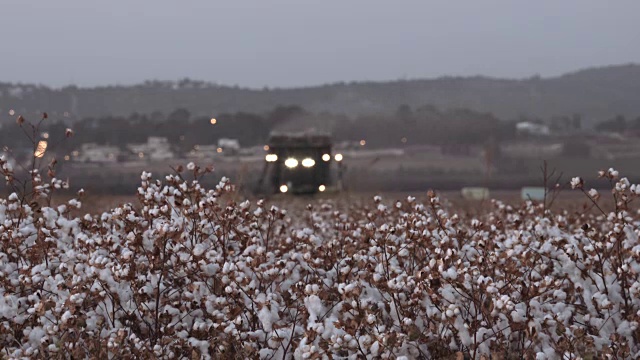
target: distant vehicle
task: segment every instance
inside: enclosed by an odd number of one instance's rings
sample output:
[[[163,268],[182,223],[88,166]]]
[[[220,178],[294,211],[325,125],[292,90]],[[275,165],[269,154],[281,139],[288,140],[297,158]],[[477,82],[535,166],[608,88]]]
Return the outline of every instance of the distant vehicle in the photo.
[[[342,154],[332,155],[332,144],[330,135],[314,133],[290,133],[282,134],[272,133],[266,147],[265,164],[259,187],[267,192],[272,193],[311,194],[327,191],[335,186],[332,180],[331,164],[335,163],[339,168],[338,174],[341,174],[341,162],[343,158]]]

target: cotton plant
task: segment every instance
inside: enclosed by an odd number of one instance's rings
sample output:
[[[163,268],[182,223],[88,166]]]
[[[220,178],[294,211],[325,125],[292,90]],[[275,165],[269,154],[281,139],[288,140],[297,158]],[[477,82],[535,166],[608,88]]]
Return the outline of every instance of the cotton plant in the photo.
[[[493,200],[487,212],[466,216],[447,204],[433,191],[422,202],[413,197],[395,202],[379,197],[345,206],[337,200],[318,200],[307,206],[295,204],[284,210],[265,201],[235,201],[234,186],[226,177],[210,190],[199,181],[213,169],[190,164],[161,179],[143,171],[137,191],[138,204],[125,204],[99,214],[76,215],[83,207],[78,199],[56,205],[49,201],[51,192],[69,186],[50,175],[31,174],[36,190],[47,195],[39,202],[28,202],[17,192],[0,199],[0,342],[2,358],[226,358],[297,359],[534,358],[538,359],[631,358],[640,357],[640,243],[640,224],[632,208],[639,189],[612,168],[599,174],[610,181],[615,208],[607,212],[599,203],[601,195],[579,178],[570,181],[573,188],[584,193],[595,212],[553,211],[530,200],[518,206]],[[1,158],[4,178],[15,176]]]

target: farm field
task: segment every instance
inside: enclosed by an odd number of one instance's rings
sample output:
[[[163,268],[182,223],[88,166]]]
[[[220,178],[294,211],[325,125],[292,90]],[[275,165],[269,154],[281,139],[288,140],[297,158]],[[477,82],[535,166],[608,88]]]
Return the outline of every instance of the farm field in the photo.
[[[243,196],[234,193],[234,199],[242,198],[254,201],[265,200],[267,204],[294,210],[305,207],[310,204],[329,202],[343,209],[347,209],[351,206],[357,206],[371,201],[374,197],[379,195],[386,203],[405,199],[410,196],[414,197],[419,201],[425,201],[427,197],[427,191],[383,192],[366,192],[344,191],[335,193],[319,194],[312,196],[301,196],[285,195],[261,196],[257,195]],[[517,207],[523,203],[520,192],[515,190],[498,190],[490,192],[490,198],[486,200],[475,200],[465,199],[460,192],[451,190],[441,191],[434,190],[440,198],[446,207],[456,212],[471,213],[481,213],[492,209],[492,199]],[[109,195],[100,193],[95,194],[88,190],[83,197],[82,208],[77,213],[97,213],[110,210],[125,203],[130,203],[135,207],[141,207],[138,197],[134,195]],[[581,193],[567,189],[561,192],[551,204],[551,209],[561,209],[578,213],[592,213],[598,210],[593,208],[593,204]],[[600,206],[606,210],[612,210],[614,206],[612,199],[604,196],[599,202]],[[56,202],[64,202],[76,197],[71,194],[62,194],[54,197]]]
[[[612,183],[612,191],[589,191],[588,182],[576,177],[549,209],[537,203],[519,201],[514,191],[495,192],[496,201],[464,201],[457,192],[422,192],[415,197],[401,192],[382,194],[348,192],[311,197],[274,196],[266,200],[242,197],[226,179],[209,188],[187,178],[204,175],[194,169],[160,179],[143,172],[136,197],[85,193],[80,201],[53,193],[67,184],[55,179],[33,178],[35,193],[10,195],[0,201],[0,345],[2,358],[60,358],[70,355],[81,358],[371,358],[407,359],[452,358],[637,358],[640,354],[640,251],[637,200],[640,189],[611,169],[600,175]],[[12,172],[3,164],[4,176]]]

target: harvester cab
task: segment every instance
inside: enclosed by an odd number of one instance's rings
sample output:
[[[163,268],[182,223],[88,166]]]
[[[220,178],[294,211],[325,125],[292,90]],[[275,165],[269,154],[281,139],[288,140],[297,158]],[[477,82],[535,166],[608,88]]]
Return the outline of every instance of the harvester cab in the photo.
[[[333,165],[341,167],[342,155],[338,154],[332,155],[332,145],[330,136],[326,134],[310,133],[272,133],[267,144],[264,167],[259,186],[260,190],[272,193],[311,194],[334,190],[341,184],[341,179],[336,179],[332,172]]]

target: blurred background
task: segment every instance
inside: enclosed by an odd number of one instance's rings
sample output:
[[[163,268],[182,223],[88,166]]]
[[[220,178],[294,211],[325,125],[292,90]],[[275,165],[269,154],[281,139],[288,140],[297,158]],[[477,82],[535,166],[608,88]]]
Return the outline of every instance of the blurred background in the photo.
[[[19,167],[34,157],[34,145],[15,122],[20,116],[37,123],[45,111],[48,115],[32,139],[47,146],[36,150],[38,161],[58,160],[58,177],[72,179],[72,186],[103,194],[134,194],[142,169],[161,175],[172,171],[171,167],[192,162],[216,169],[207,181],[213,184],[222,176],[230,177],[246,195],[279,190],[286,183],[273,173],[293,172],[292,167],[273,168],[287,159],[267,160],[275,144],[272,135],[322,134],[330,139],[331,176],[313,184],[354,192],[414,192],[434,188],[444,190],[478,189],[519,192],[524,188],[543,187],[542,161],[559,174],[594,178],[600,169],[614,167],[637,182],[640,176],[640,28],[637,24],[638,1],[465,1],[256,1],[114,1],[99,3],[75,0],[32,2],[9,0],[0,3],[0,144],[6,157]],[[76,135],[61,142],[67,128]],[[485,192],[467,191],[468,196],[483,197]]]

